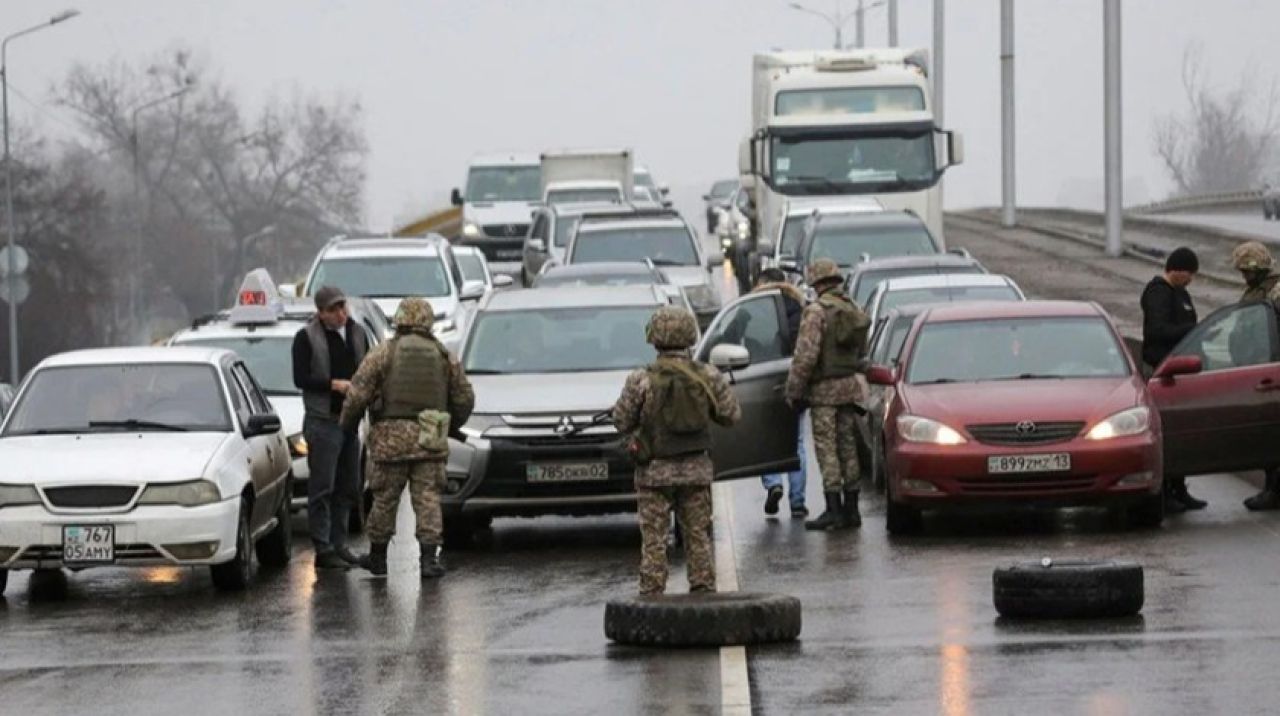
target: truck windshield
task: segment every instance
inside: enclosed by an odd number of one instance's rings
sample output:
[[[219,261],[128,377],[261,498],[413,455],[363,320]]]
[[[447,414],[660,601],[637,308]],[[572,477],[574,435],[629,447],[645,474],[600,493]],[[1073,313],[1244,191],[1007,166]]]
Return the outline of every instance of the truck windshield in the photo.
[[[842,114],[857,114],[925,111],[924,93],[917,87],[893,87],[822,88],[782,91],[777,94],[775,104],[775,115]]]
[[[846,137],[818,136],[775,136],[772,141],[773,185],[784,194],[860,194],[902,191],[917,191],[933,185],[937,179],[932,131],[919,133]]]
[[[539,201],[541,189],[541,166],[492,166],[490,167],[472,167],[469,173],[465,196],[468,202],[526,201]]]

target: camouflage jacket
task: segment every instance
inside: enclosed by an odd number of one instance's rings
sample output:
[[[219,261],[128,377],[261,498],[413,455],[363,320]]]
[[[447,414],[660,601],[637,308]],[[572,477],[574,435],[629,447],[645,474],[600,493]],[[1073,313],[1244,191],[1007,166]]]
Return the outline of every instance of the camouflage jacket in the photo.
[[[864,395],[857,374],[844,377],[813,382],[812,378],[817,369],[821,355],[826,319],[822,306],[815,302],[806,306],[802,314],[795,350],[785,388],[785,395],[788,402],[794,404],[807,401],[810,405],[827,406],[849,405],[860,402]]]
[[[383,384],[389,373],[394,343],[386,340],[369,353],[360,365],[351,381],[351,387],[344,401],[340,422],[346,429],[354,428],[369,407],[380,397]],[[376,421],[372,426],[368,438],[370,458],[378,462],[416,462],[431,459],[418,446],[419,427],[415,420],[396,420]],[[457,358],[450,353],[448,367],[448,407],[451,429],[456,431],[470,416],[474,406],[474,392]]]
[[[672,459],[655,459],[647,465],[637,467],[635,481],[637,488],[647,488],[710,484],[714,477],[714,467],[708,454]],[[650,384],[646,369],[639,369],[629,375],[622,392],[612,411],[615,426],[620,433],[627,434],[634,432],[644,423],[653,419],[654,402],[648,400]],[[741,408],[726,379],[715,367],[689,360],[706,376],[715,399],[713,419],[718,425],[731,426],[741,418]],[[688,358],[688,351],[662,351],[661,356]]]
[[[1280,274],[1271,273],[1262,283],[1254,287],[1246,287],[1240,300],[1246,302],[1260,300],[1270,300],[1280,311]]]

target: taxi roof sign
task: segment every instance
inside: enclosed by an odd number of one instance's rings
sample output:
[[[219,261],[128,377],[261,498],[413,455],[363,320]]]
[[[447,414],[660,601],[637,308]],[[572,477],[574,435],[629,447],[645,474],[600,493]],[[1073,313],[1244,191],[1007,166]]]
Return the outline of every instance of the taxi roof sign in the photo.
[[[229,321],[233,324],[241,325],[248,324],[268,324],[277,322],[283,314],[285,309],[284,300],[266,268],[257,268],[247,274],[238,291],[236,305],[230,310]]]

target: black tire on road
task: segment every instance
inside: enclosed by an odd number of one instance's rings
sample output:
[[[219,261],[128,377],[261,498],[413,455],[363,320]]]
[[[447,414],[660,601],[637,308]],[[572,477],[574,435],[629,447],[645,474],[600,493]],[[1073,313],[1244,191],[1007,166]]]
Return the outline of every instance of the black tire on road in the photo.
[[[221,591],[242,591],[248,586],[252,576],[253,546],[250,531],[249,520],[251,512],[251,502],[242,495],[240,513],[237,530],[237,548],[235,556],[229,562],[210,566],[210,572],[215,588]]]
[[[1165,500],[1162,494],[1147,497],[1125,508],[1125,520],[1128,526],[1141,529],[1156,529],[1163,523],[1165,515]]]
[[[730,645],[749,645],[793,641],[800,635],[802,624],[802,608],[798,599],[787,595],[730,592],[673,595],[658,597],[634,597],[612,600],[606,604],[604,624],[606,637],[621,644],[666,647],[714,647]]]
[[[277,525],[273,530],[262,537],[255,546],[256,555],[260,564],[267,567],[280,568],[287,566],[291,559],[292,538],[290,500],[286,497],[282,501],[276,512]],[[285,494],[290,494],[291,484]]]
[[[1109,561],[1062,561],[1045,564],[1035,562],[1021,563],[997,569],[993,575],[994,606],[1001,616],[1012,618],[1044,619],[1118,618],[1135,615],[1141,611],[1144,601],[1144,578],[1142,566],[1133,563]]]

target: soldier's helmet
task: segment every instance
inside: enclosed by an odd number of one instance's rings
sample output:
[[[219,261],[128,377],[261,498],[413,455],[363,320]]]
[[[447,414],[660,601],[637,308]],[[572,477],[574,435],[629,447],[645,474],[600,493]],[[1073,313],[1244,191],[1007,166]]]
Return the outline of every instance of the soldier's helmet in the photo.
[[[398,328],[429,330],[433,324],[434,316],[433,310],[429,302],[423,298],[404,298],[399,305],[393,319],[394,325]]]
[[[685,309],[673,306],[662,306],[651,316],[646,328],[646,339],[648,343],[660,348],[674,349],[691,347],[697,342],[698,330],[696,319],[692,313]]]
[[[1265,245],[1257,241],[1248,241],[1237,246],[1232,253],[1232,264],[1239,271],[1270,270],[1273,264],[1273,259],[1271,253]]]
[[[807,281],[811,286],[815,286],[819,283],[834,280],[842,280],[842,275],[837,264],[832,260],[823,258],[816,261],[808,267],[807,276]]]

